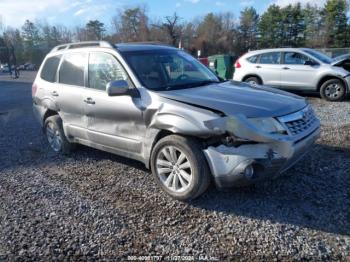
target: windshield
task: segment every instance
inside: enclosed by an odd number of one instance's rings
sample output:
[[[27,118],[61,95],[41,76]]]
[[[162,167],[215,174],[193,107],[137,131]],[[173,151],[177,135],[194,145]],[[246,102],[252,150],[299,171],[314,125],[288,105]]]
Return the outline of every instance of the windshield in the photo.
[[[168,90],[189,88],[201,86],[207,84],[219,82],[219,79],[206,67],[193,57],[185,52],[178,50],[154,50],[152,51],[143,51],[123,52],[122,54],[140,81],[142,85],[151,90],[158,91],[164,91]]]
[[[311,55],[316,58],[322,62],[327,64],[331,64],[333,60],[328,56],[318,51],[310,49],[303,49],[303,51]]]

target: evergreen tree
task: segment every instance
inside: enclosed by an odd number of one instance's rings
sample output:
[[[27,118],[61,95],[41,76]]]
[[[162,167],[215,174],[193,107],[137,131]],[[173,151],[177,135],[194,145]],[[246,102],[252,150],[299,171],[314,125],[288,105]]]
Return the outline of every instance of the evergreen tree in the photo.
[[[322,41],[322,35],[325,33],[322,31],[323,19],[321,14],[321,10],[318,7],[307,4],[303,10],[304,26],[304,42],[305,46],[313,48],[316,47],[320,47],[324,46],[324,41]]]
[[[282,33],[281,46],[287,46],[296,47],[304,45],[304,33],[305,27],[303,14],[301,6],[302,4],[298,3],[294,5],[289,5],[281,9],[282,29]]]
[[[40,63],[43,57],[45,52],[40,44],[41,44],[41,40],[39,28],[32,22],[28,20],[27,19],[22,27],[22,33],[24,48],[24,53],[23,57],[28,61],[30,61],[36,63]]]
[[[328,0],[324,8],[325,24],[325,37],[327,46],[332,47],[346,47],[347,41],[348,41],[347,37],[348,23],[347,13],[349,6],[348,2],[345,0]]]
[[[98,20],[90,20],[86,25],[86,31],[88,40],[101,40],[103,36],[104,31],[105,33],[104,23],[103,23]]]
[[[257,48],[257,42],[258,28],[259,16],[256,11],[255,8],[251,7],[247,7],[242,11],[241,11],[239,27],[239,31],[240,37],[239,35],[240,43],[240,49],[244,52],[248,51],[250,49],[252,50]]]
[[[268,48],[281,47],[283,42],[283,25],[281,8],[277,5],[273,4],[267,10],[261,17],[258,27],[259,29],[259,48]]]

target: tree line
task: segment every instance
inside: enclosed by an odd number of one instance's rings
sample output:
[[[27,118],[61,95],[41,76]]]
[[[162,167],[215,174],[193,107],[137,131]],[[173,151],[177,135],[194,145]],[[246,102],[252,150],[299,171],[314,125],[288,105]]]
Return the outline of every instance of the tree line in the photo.
[[[200,18],[196,18],[191,21],[185,21],[176,13],[161,19],[157,19],[149,17],[146,6],[137,6],[118,11],[111,21],[111,30],[107,31],[104,23],[97,20],[90,21],[83,27],[69,27],[26,20],[21,28],[7,28],[0,37],[0,61],[5,62],[14,58],[18,64],[29,61],[39,64],[47,52],[56,45],[76,41],[99,40],[106,40],[113,43],[124,42],[138,42],[155,41],[181,47],[195,55],[200,49],[202,56],[223,53],[239,55],[250,50],[264,48],[287,47],[335,48],[350,47],[350,26],[347,14],[349,7],[348,0],[329,0],[321,7],[308,4],[303,6],[299,3],[283,7],[273,4],[263,13],[259,15],[255,7],[247,7],[242,10],[238,19],[229,11],[222,13],[209,13]]]

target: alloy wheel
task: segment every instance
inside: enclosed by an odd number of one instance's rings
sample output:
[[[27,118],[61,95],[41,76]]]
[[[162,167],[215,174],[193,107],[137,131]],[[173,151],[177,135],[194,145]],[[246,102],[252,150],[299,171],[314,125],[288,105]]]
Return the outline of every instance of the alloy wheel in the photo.
[[[54,125],[52,122],[49,122],[46,127],[46,135],[49,143],[51,147],[55,152],[59,152],[61,150],[62,144],[62,140],[59,131]]]
[[[340,96],[341,96],[342,91],[342,87],[339,85],[335,83],[331,83],[333,84],[329,84],[325,89],[325,95],[330,98],[336,98]]]
[[[176,193],[183,192],[190,187],[193,178],[192,173],[192,169],[191,164],[188,158],[184,152],[178,148],[174,146],[164,146],[159,152],[156,159],[156,168],[157,174],[160,179],[161,183],[168,189]]]

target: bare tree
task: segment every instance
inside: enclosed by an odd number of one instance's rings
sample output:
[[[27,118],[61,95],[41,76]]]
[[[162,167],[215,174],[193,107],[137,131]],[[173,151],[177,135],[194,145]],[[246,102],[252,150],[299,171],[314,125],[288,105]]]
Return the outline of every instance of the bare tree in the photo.
[[[75,26],[74,37],[75,35],[75,40],[78,41],[87,41],[88,37],[87,39],[87,33],[85,28],[77,26],[76,28]]]
[[[182,28],[179,22],[181,18],[175,13],[171,16],[166,16],[165,18],[165,22],[164,22],[159,26],[160,25],[155,25],[155,26],[160,28],[164,31],[166,32],[170,39],[170,43],[174,46],[176,46],[179,41],[181,36]]]
[[[6,43],[9,50],[10,59],[11,59],[13,64],[17,64],[18,61],[23,61],[23,57],[24,47],[23,38],[20,31],[18,29],[14,29],[14,28],[9,27],[3,32],[4,39]]]

